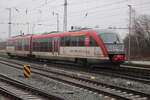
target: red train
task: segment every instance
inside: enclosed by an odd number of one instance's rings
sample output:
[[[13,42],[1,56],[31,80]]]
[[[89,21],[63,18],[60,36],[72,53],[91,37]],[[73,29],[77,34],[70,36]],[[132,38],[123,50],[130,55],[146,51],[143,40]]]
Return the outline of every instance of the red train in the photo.
[[[123,62],[125,58],[124,47],[124,45],[122,41],[118,35],[114,32],[110,30],[102,29],[88,29],[84,30],[81,30],[69,32],[57,33],[52,33],[37,35],[28,35],[12,37],[8,39],[6,48],[7,50],[7,54],[10,56],[27,56],[31,57],[47,59],[62,60],[69,60],[77,62],[88,63],[106,63],[106,62],[119,64]]]

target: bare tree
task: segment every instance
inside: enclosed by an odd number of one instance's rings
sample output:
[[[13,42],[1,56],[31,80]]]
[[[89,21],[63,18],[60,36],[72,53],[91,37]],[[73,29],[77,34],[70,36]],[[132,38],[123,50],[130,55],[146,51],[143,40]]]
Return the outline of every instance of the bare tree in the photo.
[[[140,37],[145,40],[145,42],[149,47],[150,45],[150,16],[146,15],[142,15],[140,16],[134,20],[133,26],[133,30],[134,34],[138,36],[140,39]]]
[[[132,58],[139,57],[150,57],[150,16],[146,15],[141,15],[136,18],[134,18],[132,26],[132,34],[130,38],[131,38],[131,54]],[[126,49],[127,51],[125,52],[128,52],[128,36],[129,37],[128,35],[125,39],[125,46],[127,49]]]

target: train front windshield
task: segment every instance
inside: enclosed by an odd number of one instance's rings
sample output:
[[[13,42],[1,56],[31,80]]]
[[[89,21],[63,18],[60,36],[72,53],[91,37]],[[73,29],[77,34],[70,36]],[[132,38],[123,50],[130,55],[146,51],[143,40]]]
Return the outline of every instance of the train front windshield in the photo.
[[[118,34],[116,34],[116,32],[106,29],[93,29],[94,32],[98,34],[97,35],[101,38],[99,39],[102,39],[103,42],[107,44],[108,43],[113,43],[117,44],[118,42],[118,44],[123,43],[122,39],[120,38]]]
[[[110,30],[99,29],[101,30],[98,29],[93,31],[97,33],[97,34],[103,42],[109,54],[115,54],[115,53],[119,54],[123,54],[124,52],[124,45],[122,40],[117,33],[114,32]]]
[[[115,43],[115,44],[119,43],[123,43],[123,42],[117,34],[107,33],[103,33],[105,34],[100,34],[100,36],[104,43]]]

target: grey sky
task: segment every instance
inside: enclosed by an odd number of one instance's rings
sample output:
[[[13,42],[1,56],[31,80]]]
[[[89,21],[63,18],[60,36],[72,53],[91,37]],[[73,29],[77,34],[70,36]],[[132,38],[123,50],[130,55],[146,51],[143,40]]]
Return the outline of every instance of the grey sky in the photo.
[[[8,35],[8,25],[6,24],[1,24],[4,23],[8,23],[8,10],[5,8],[12,8],[12,22],[17,24],[12,24],[12,35],[19,35],[21,30],[23,33],[28,34],[28,28],[26,23],[28,22],[30,23],[29,27],[30,27],[29,33],[31,34],[32,32],[37,33],[47,32],[52,31],[57,29],[56,26],[56,15],[53,15],[52,12],[59,13],[60,26],[60,30],[62,30],[63,24],[63,4],[64,0],[0,0],[0,14],[1,12],[0,21],[0,38],[6,38]],[[86,26],[93,27],[99,24],[100,28],[114,27],[127,27],[128,21],[128,14],[129,10],[128,5],[131,4],[136,11],[138,15],[143,14],[150,14],[150,1],[148,0],[68,0],[68,31],[70,28],[70,26]],[[118,30],[123,38],[128,31],[122,30]],[[43,25],[38,25],[38,24],[42,24]]]

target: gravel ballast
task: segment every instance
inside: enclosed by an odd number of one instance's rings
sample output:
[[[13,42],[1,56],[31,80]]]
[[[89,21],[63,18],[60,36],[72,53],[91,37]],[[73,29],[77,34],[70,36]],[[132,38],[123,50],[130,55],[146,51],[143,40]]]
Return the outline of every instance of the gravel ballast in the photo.
[[[15,77],[20,80],[24,82],[25,80],[25,82],[34,86],[36,83],[36,87],[40,88],[48,92],[49,93],[53,93],[57,95],[61,96],[66,99],[69,100],[101,100],[107,99],[102,97],[101,97],[96,94],[91,93],[84,91],[86,90],[81,90],[78,88],[70,86],[69,85],[60,83],[56,81],[52,80],[48,78],[43,77],[36,74],[32,74],[32,78],[30,79],[24,79],[23,74],[22,76],[22,71],[18,70],[19,72],[16,76],[16,73],[14,77]],[[43,67],[45,69],[56,70],[62,72],[60,71],[64,71],[63,73],[71,74],[75,73],[79,73],[81,75],[78,77],[82,77],[90,79],[91,76],[94,76],[96,81],[107,83],[113,85],[119,86],[127,88],[144,92],[149,94],[150,89],[150,85],[139,82],[134,81],[125,79],[114,77],[102,75],[100,73],[100,75],[92,73],[85,72],[77,70],[76,71],[71,69],[63,68],[54,68],[54,66],[47,65],[47,67],[45,67],[41,64],[38,64],[38,66],[35,65],[37,64],[33,64],[29,62],[28,63],[35,67]],[[17,62],[26,64],[27,62],[26,63],[20,60],[21,61],[17,61]],[[1,73],[1,68],[0,71]],[[5,66],[4,64],[3,66]]]
[[[39,88],[49,93],[51,93],[57,96],[64,98],[66,100],[106,100],[108,99],[103,96],[99,96],[98,94],[94,94],[78,88],[70,86],[66,84],[63,84],[54,80],[48,78],[35,74],[32,73],[32,77],[28,79],[23,77],[23,71],[22,71],[18,69],[12,68],[2,64],[0,64],[0,73],[2,73],[10,77],[11,78],[21,81],[26,84],[31,85],[37,88]]]

